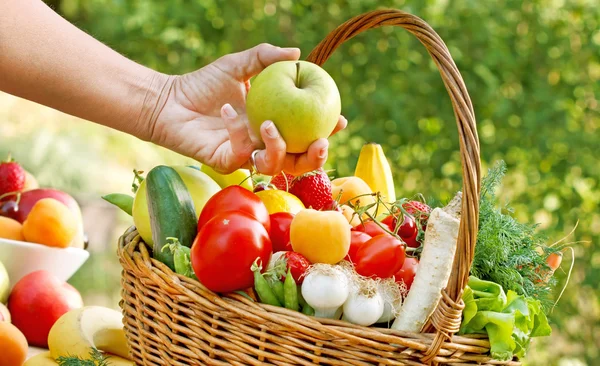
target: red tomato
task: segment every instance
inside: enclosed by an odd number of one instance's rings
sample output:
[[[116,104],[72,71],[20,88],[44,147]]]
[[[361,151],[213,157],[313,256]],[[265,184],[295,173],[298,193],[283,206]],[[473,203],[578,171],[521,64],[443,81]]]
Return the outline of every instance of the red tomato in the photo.
[[[356,253],[356,257],[354,261],[356,272],[366,277],[370,277],[389,278],[396,274],[403,264],[405,256],[405,247],[401,241],[390,235],[386,234],[376,236],[366,242],[360,247]]]
[[[365,222],[357,225],[351,230],[356,231],[363,232],[373,237],[383,234],[385,234],[389,235],[387,232],[376,223],[372,221],[367,221]]]
[[[395,281],[398,283],[404,283],[407,287],[407,289],[410,289],[414,279],[416,272],[418,268],[419,260],[414,257],[406,257],[403,264],[401,268],[395,275]]]
[[[346,260],[353,261],[353,259],[356,255],[357,250],[366,242],[372,238],[371,236],[361,231],[351,231],[351,242],[348,254],[345,258]]]
[[[302,254],[293,251],[289,251],[285,253],[284,257],[286,261],[286,268],[290,269],[292,277],[293,277],[297,285],[301,285],[304,279],[305,273],[311,264]],[[282,281],[285,281],[285,276],[283,276]]]
[[[213,195],[206,203],[201,212],[198,222],[198,233],[206,223],[218,214],[233,211],[240,211],[248,213],[261,223],[262,223],[268,232],[270,229],[270,218],[267,208],[258,196],[246,189],[238,185],[233,185],[225,188]]]
[[[267,267],[272,251],[272,245],[267,231],[263,225],[246,212],[232,211],[218,214],[204,225],[197,235],[191,249],[191,261],[194,272],[203,285],[214,292],[228,292],[245,289],[254,285],[254,278],[250,267],[259,256],[264,269]]]
[[[270,237],[272,244],[273,248],[273,252],[284,251],[293,251],[291,244],[290,239],[290,226],[294,215],[290,213],[286,212],[278,212],[270,215]]]
[[[417,248],[422,244],[417,241],[417,239],[418,231],[415,231],[413,235],[409,237],[401,237],[408,247],[415,248]]]
[[[398,230],[398,234],[402,239],[409,238],[418,234],[418,230],[414,218],[404,214],[403,222]],[[397,218],[393,215],[389,215],[382,220],[382,222],[389,226],[391,231],[395,231],[397,223]]]

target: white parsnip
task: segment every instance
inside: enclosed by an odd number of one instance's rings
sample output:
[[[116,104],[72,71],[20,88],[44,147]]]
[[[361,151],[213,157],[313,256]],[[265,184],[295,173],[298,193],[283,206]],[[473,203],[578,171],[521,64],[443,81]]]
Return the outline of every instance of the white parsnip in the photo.
[[[419,267],[409,292],[398,315],[391,328],[404,331],[420,332],[437,305],[441,297],[441,291],[446,285],[450,276],[456,250],[460,223],[460,211],[463,193],[459,192],[445,208],[435,208],[431,213],[427,225]]]

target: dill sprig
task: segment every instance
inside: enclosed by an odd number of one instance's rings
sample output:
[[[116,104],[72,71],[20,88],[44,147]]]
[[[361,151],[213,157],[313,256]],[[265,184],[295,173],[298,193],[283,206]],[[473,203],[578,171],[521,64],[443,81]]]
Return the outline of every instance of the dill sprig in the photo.
[[[546,245],[546,238],[536,232],[537,225],[521,223],[510,215],[514,212],[508,203],[501,206],[497,204],[496,190],[500,185],[506,172],[506,166],[504,161],[499,161],[489,171],[482,181],[480,204],[479,229],[473,264],[471,270],[471,274],[483,280],[487,280],[500,284],[505,291],[512,290],[521,295],[532,297],[540,300],[543,306],[547,310],[552,306],[551,289],[556,280],[551,277],[547,282],[544,278],[544,274],[549,268],[546,263],[547,255],[557,250]]]
[[[61,356],[56,360],[59,366],[108,366],[110,365],[108,361],[109,357],[104,354],[95,348],[91,348],[90,355],[88,359],[83,359],[79,357],[73,356]]]

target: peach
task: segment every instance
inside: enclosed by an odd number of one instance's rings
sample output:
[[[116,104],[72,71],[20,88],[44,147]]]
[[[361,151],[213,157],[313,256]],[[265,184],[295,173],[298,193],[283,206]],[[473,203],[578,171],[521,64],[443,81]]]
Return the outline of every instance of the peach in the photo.
[[[17,221],[13,219],[6,217],[0,216],[0,238],[8,239],[12,240],[21,241],[25,241],[22,233],[22,225]]]
[[[312,263],[318,263],[335,264],[342,260],[348,253],[351,241],[350,230],[347,220],[342,213],[335,211],[319,211],[312,209],[304,209],[296,214],[291,223],[290,228],[290,239],[293,250],[303,255]]]
[[[35,203],[23,225],[23,235],[28,242],[36,243],[54,247],[64,248],[68,247],[78,231],[78,223],[76,217],[66,205],[56,199],[50,198],[44,198]]]
[[[22,365],[26,359],[28,351],[28,344],[26,339],[22,332],[12,324],[7,322],[0,322],[0,351],[0,366],[11,366]]]
[[[349,202],[356,206],[357,203],[361,207],[377,202],[375,196],[369,194],[373,193],[368,184],[361,178],[354,176],[347,177],[343,177],[332,180],[332,195],[333,199],[339,199],[340,205]],[[369,210],[369,214],[374,214],[375,208]]]

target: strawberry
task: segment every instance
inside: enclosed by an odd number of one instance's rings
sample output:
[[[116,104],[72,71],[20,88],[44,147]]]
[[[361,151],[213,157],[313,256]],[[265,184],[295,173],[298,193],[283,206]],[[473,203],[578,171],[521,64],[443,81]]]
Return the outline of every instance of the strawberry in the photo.
[[[296,196],[302,201],[306,208],[312,208],[316,210],[330,210],[335,208],[332,195],[331,181],[323,169],[320,169],[315,171],[304,174],[295,178],[292,185],[290,192]]]
[[[18,163],[13,161],[10,157],[6,161],[1,163],[0,166],[0,196],[12,192],[16,192],[20,191],[24,188],[25,184],[26,175],[24,170]]]
[[[281,190],[289,191],[290,188],[291,190],[292,183],[294,179],[294,176],[290,174],[282,172],[272,177],[270,183],[278,189]],[[285,173],[285,178],[284,176]],[[287,178],[287,183],[286,181]]]

